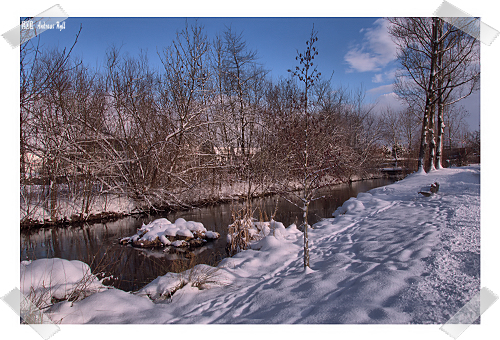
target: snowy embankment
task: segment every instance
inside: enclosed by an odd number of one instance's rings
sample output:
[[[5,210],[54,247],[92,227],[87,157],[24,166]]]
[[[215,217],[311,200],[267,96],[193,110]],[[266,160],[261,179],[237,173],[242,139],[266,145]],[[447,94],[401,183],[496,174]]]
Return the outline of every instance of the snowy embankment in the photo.
[[[26,185],[21,187],[20,214],[21,225],[28,226],[59,223],[79,223],[83,221],[90,221],[97,222],[112,218],[122,217],[145,212],[151,209],[151,201],[147,203],[135,200],[129,197],[111,194],[96,194],[96,196],[83,198],[68,197],[63,195],[57,199],[55,210],[55,222],[51,213],[51,202],[47,195],[47,188],[40,185]],[[176,196],[179,202],[183,202],[183,206],[199,206],[207,203],[228,202],[246,197],[248,190],[246,183],[236,182],[230,182],[215,188],[198,188],[186,191],[183,195]],[[324,185],[332,185],[345,183],[349,180],[355,181],[376,178],[380,178],[380,174],[367,173],[362,176],[352,175],[350,179],[328,178]],[[254,192],[254,197],[261,197],[276,193],[270,185]],[[299,190],[300,182],[289,183],[289,187]],[[161,209],[170,208],[175,210],[176,206],[165,205]],[[61,185],[61,191],[68,191],[67,187]]]
[[[70,323],[352,323],[444,323],[479,290],[479,190],[480,166],[444,169],[426,175],[414,174],[399,182],[361,194],[351,199],[335,212],[336,217],[323,220],[315,225],[309,236],[311,269],[304,271],[302,267],[302,233],[293,226],[286,228],[277,223],[269,234],[249,249],[222,261],[217,269],[202,265],[181,274],[168,274],[158,278],[138,292],[129,293],[114,289],[96,293],[80,301],[55,303],[47,312],[55,322]],[[428,198],[418,194],[421,187],[436,182],[440,183],[440,191]]]
[[[80,199],[58,199],[56,208],[57,214],[56,219],[60,222],[80,222],[83,220],[94,220],[98,221],[104,219],[108,216],[127,216],[132,214],[141,212],[141,210],[133,200],[127,197],[123,197],[112,195],[104,195],[93,198],[87,213],[83,213],[82,207],[85,206]],[[21,198],[20,209],[20,219],[21,223],[30,224],[52,224],[52,219],[50,209],[50,202],[40,202],[37,204],[24,202]],[[38,186],[34,186],[31,190],[35,192],[39,195],[42,189]]]

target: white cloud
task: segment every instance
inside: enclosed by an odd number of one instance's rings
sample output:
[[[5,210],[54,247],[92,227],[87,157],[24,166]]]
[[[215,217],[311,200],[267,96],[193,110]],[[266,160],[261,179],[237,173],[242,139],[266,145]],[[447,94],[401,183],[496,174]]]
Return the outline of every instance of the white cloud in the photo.
[[[396,59],[397,48],[388,32],[388,27],[390,24],[386,19],[377,19],[374,23],[375,27],[363,29],[364,37],[362,43],[357,45],[350,49],[344,57],[344,60],[348,63],[350,67],[347,71],[349,72],[358,71],[356,72],[379,71],[390,62]]]
[[[393,81],[395,76],[396,70],[397,69],[392,69],[392,70],[382,73],[375,74],[371,81],[374,83],[381,83],[385,81]]]
[[[391,84],[387,85],[384,85],[371,89],[367,91],[367,94],[374,95],[383,94],[387,94],[393,91],[393,85]]]
[[[380,83],[384,81],[384,75],[382,74],[374,74],[376,75],[372,78],[372,82],[376,83]]]
[[[387,108],[390,108],[396,111],[401,110],[407,107],[407,105],[401,101],[401,99],[393,92],[389,92],[391,93],[386,93],[381,95],[377,98],[375,108],[374,106],[374,111],[380,113],[384,112]]]

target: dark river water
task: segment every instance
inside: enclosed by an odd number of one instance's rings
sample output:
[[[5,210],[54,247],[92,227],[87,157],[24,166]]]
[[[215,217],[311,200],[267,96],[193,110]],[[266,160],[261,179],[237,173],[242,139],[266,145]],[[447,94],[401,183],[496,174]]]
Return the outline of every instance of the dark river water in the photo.
[[[94,273],[101,273],[105,276],[112,277],[107,283],[123,290],[130,291],[138,290],[157,277],[170,272],[179,272],[199,263],[215,265],[227,255],[225,250],[226,242],[227,226],[232,223],[232,212],[242,207],[239,203],[228,204],[199,208],[192,210],[153,216],[131,216],[113,222],[92,224],[75,227],[46,228],[31,232],[21,233],[21,260],[30,260],[55,257],[70,260],[80,260],[90,265]],[[146,250],[118,244],[120,238],[134,235],[139,227],[163,216],[172,222],[181,217],[188,221],[195,221],[203,223],[206,229],[221,233],[220,239],[210,242],[206,246],[196,249],[188,259],[181,254],[165,253],[162,249]],[[373,179],[334,186],[328,189],[324,189],[321,195],[326,197],[311,203],[309,211],[309,223],[313,224],[324,218],[329,218],[335,210],[351,197],[356,197],[358,193],[367,191],[373,188],[390,184],[394,180],[386,179]],[[287,226],[293,223],[301,224],[302,220],[302,210],[281,197],[271,196],[253,201],[253,206],[256,210],[254,217],[258,219],[271,216],[277,205],[275,220]]]

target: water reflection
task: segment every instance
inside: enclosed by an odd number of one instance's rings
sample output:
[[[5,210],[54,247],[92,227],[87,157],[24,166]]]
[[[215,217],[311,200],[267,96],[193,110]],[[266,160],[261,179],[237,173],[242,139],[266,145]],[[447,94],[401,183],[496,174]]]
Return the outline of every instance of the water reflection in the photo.
[[[232,221],[232,212],[242,206],[236,203],[201,208],[187,211],[154,216],[127,217],[113,222],[63,228],[51,228],[41,229],[35,232],[21,234],[21,260],[56,257],[71,260],[78,260],[88,263],[94,272],[101,272],[114,278],[108,283],[118,288],[128,291],[136,291],[157,277],[171,271],[180,271],[199,263],[215,265],[225,256],[226,236],[227,227]],[[162,250],[145,250],[117,244],[120,238],[133,235],[140,226],[160,217],[165,217],[173,222],[179,218],[201,222],[209,230],[218,231],[222,237],[195,251],[195,256],[190,258],[180,255],[167,253]],[[324,189],[321,194],[324,198],[311,203],[309,223],[313,224],[325,217],[330,217],[336,208],[351,197],[355,197],[360,192],[391,183],[389,179],[376,179],[340,185]],[[275,196],[256,200],[252,203],[256,209],[255,217],[272,215],[277,206],[276,220],[283,222],[285,226],[295,223],[302,223],[302,212],[299,208],[282,198]]]

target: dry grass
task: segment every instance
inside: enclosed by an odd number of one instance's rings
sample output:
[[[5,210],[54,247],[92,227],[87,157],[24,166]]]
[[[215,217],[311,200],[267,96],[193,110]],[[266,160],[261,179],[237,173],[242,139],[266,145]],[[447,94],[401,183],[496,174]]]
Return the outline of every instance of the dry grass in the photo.
[[[44,314],[43,310],[49,307],[46,301],[50,301],[52,297],[51,289],[44,286],[41,290],[35,291],[33,287],[30,287],[30,290],[28,294],[21,294],[20,310],[21,316],[21,322],[25,324],[42,324],[47,322],[48,317]]]
[[[255,239],[249,229],[256,229],[258,234],[262,234],[261,225],[253,223],[253,215],[257,210],[259,217],[259,222],[274,220],[278,210],[278,200],[276,200],[276,206],[270,218],[268,217],[267,212],[263,209],[261,201],[257,206],[253,212],[252,207],[250,202],[246,202],[245,206],[241,209],[237,210],[233,207],[232,212],[233,223],[228,226],[228,240],[227,249],[229,256],[233,256],[239,252],[248,249],[250,242],[255,240]]]

